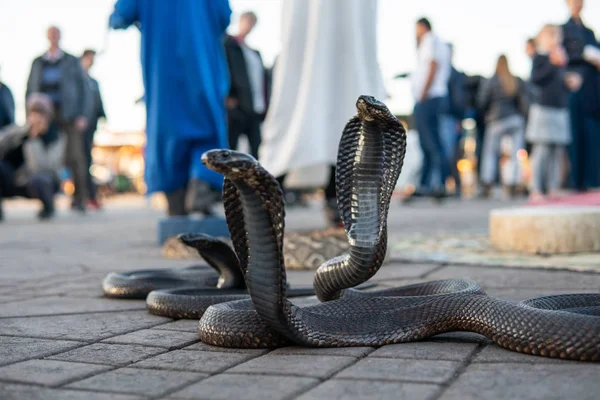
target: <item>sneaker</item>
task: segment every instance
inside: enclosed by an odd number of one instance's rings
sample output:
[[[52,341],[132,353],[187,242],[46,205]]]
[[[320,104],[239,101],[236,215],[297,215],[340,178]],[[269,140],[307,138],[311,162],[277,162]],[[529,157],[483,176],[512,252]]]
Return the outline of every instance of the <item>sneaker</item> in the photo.
[[[50,208],[44,208],[38,212],[37,216],[39,220],[48,220],[54,217],[55,213],[55,210]]]

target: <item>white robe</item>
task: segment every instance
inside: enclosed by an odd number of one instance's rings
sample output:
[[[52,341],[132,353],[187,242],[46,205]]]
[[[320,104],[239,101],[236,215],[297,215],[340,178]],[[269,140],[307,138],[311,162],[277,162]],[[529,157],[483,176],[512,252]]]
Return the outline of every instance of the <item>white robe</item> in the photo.
[[[328,168],[324,168],[324,173],[314,174],[316,168],[335,164],[340,137],[345,124],[356,112],[355,104],[359,95],[371,95],[383,101],[386,93],[377,57],[377,0],[286,0],[283,5],[282,34],[282,49],[274,69],[272,98],[263,128],[263,136],[259,156],[260,163],[275,176],[299,170],[305,171],[301,184],[288,182],[295,179],[288,175],[285,186],[319,186],[328,180]]]

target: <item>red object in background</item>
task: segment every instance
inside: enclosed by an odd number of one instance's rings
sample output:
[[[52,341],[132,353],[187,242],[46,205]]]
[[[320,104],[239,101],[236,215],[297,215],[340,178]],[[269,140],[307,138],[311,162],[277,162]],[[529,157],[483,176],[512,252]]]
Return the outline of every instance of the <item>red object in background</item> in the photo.
[[[589,192],[558,197],[556,198],[548,198],[541,201],[537,201],[533,202],[531,201],[526,204],[528,206],[543,206],[554,205],[577,206],[600,206],[600,191],[592,191]]]

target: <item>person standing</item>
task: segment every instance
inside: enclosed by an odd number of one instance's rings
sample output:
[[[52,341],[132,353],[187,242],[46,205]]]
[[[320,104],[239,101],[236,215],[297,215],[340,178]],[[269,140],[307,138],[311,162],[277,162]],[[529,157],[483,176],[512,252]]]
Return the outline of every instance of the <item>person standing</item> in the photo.
[[[517,152],[524,147],[524,135],[525,121],[524,116],[527,112],[528,106],[525,84],[522,80],[511,73],[506,55],[501,55],[497,62],[495,75],[482,86],[478,94],[478,108],[484,111],[486,120],[486,131],[484,135],[481,162],[481,171],[482,197],[489,197],[498,166],[498,156],[500,151],[501,139],[506,135],[510,135],[512,139],[512,151],[510,160],[512,167],[511,175],[504,182],[508,193],[512,196],[515,192],[519,169]]]
[[[12,92],[8,86],[6,86],[4,82],[0,81],[0,129],[4,127],[15,123],[15,105],[14,98]]]
[[[40,200],[43,206],[37,216],[41,220],[52,218],[55,212],[54,205],[54,197],[60,186],[58,173],[63,164],[64,153],[66,145],[65,139],[53,121],[53,107],[52,100],[46,95],[39,93],[33,93],[28,98],[26,107],[27,115],[27,122],[25,126],[11,125],[0,131],[0,222],[3,218],[2,203],[3,198],[19,196]]]
[[[223,42],[225,31],[230,21],[231,9],[227,0],[183,0],[175,2],[158,0],[118,0],[108,22],[112,29],[125,29],[134,23],[141,31],[141,54],[147,119],[146,123],[145,178],[148,193],[165,192],[168,203],[168,215],[173,216],[183,216],[193,212],[211,214],[210,208],[216,200],[215,191],[220,191],[223,183],[222,175],[208,169],[201,163],[201,156],[206,150],[228,147],[227,132],[226,99],[229,89],[229,77]]]
[[[231,14],[228,0],[183,0],[175,2],[156,0],[141,1],[133,0],[117,0],[108,24],[114,29],[125,29],[134,24],[140,29],[142,40],[142,67],[145,93],[146,113],[146,153],[144,176],[149,193],[165,192],[168,204],[168,216],[183,216],[193,212],[211,214],[210,208],[216,200],[215,191],[220,191],[223,184],[223,176],[202,165],[201,155],[208,150],[228,147],[225,99],[229,90],[229,78],[223,40]]]
[[[466,98],[465,75],[457,70],[456,70],[452,63],[453,47],[450,43],[446,44],[448,53],[449,74],[448,83],[448,94],[444,100],[440,117],[440,130],[441,138],[444,150],[444,156],[448,163],[447,170],[447,176],[453,178],[455,186],[455,195],[460,197],[461,191],[461,184],[459,172],[457,168],[458,154],[458,146],[462,132],[462,123],[466,110]]]
[[[417,63],[415,71],[411,75],[412,92],[416,103],[414,109],[415,128],[418,132],[423,153],[423,168],[421,180],[422,190],[439,199],[445,195],[445,179],[448,173],[448,161],[444,154],[444,148],[440,132],[440,118],[444,100],[448,94],[448,81],[450,69],[448,49],[432,31],[431,23],[425,18],[420,18],[416,24],[417,52]]]
[[[570,19],[562,26],[563,32],[563,44],[568,58],[567,71],[579,74],[582,78],[581,87],[572,87],[568,102],[569,106],[572,141],[569,147],[570,168],[570,183],[574,190],[585,191],[591,188],[600,186],[600,159],[598,152],[600,145],[600,63],[585,56],[586,46],[600,47],[593,31],[585,26],[581,17],[581,12],[584,4],[584,0],[566,0],[571,15]]]
[[[85,157],[83,150],[83,133],[88,124],[86,114],[90,104],[90,100],[87,95],[87,79],[77,58],[63,51],[60,47],[61,32],[56,26],[50,26],[47,31],[47,36],[50,45],[48,51],[33,61],[27,84],[26,97],[28,97],[33,93],[44,93],[52,99],[55,112],[56,122],[59,128],[66,136],[67,141],[66,154],[66,163],[71,172],[75,189],[73,200],[77,211],[85,212],[87,193],[87,175]]]
[[[88,80],[86,88],[88,95],[92,100],[92,104],[88,109],[88,114],[86,117],[88,121],[88,125],[84,132],[83,139],[84,151],[86,162],[88,197],[88,205],[93,209],[97,210],[101,208],[97,198],[97,188],[93,180],[90,172],[90,168],[92,164],[92,152],[94,136],[97,129],[98,120],[101,118],[106,118],[99,86],[99,84],[95,79],[91,77],[89,72],[94,63],[96,52],[91,49],[86,49],[80,58],[82,67]]]
[[[245,133],[250,145],[250,154],[258,159],[258,151],[261,141],[261,124],[265,117],[267,106],[267,76],[260,53],[246,45],[246,37],[251,33],[257,22],[257,16],[252,12],[245,12],[240,16],[239,25],[239,32],[237,36],[226,36],[225,47],[230,75],[231,87],[227,98],[229,143],[231,149],[237,149],[239,137]]]
[[[330,171],[325,190],[325,212],[328,223],[339,226],[341,220],[337,210],[335,182],[335,167],[340,137],[346,123],[356,112],[355,104],[359,95],[370,95],[383,100],[386,94],[382,76],[377,60],[377,1],[367,0],[290,0],[283,3],[282,37],[282,50],[278,57],[273,77],[272,100],[263,126],[263,141],[259,153],[260,163],[283,183],[289,172],[305,171],[310,168],[323,167]]]

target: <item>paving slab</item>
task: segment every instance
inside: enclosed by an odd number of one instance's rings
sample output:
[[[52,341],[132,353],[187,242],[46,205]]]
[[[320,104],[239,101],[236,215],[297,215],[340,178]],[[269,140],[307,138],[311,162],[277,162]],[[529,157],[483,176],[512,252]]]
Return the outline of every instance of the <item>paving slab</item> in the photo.
[[[29,383],[47,386],[58,386],[77,379],[82,378],[111,369],[111,367],[106,366],[78,363],[50,360],[29,360],[14,364],[0,367],[0,380],[25,383]]]
[[[234,373],[266,374],[273,375],[284,375],[301,376],[319,378],[326,378],[355,362],[356,358],[352,357],[332,356],[328,356],[286,355],[276,355],[269,354],[253,359],[235,367],[228,371]]]
[[[138,310],[146,310],[145,302],[128,300],[120,300],[112,299],[109,301],[100,298],[94,299],[70,298],[62,297],[44,297],[12,302],[0,308],[0,317],[31,316],[38,316],[60,314],[72,314],[107,311]]]
[[[116,366],[124,366],[144,359],[167,351],[166,349],[139,345],[111,344],[103,343],[95,343],[89,345],[48,357],[48,359],[97,364],[102,364]]]
[[[440,264],[419,264],[395,262],[387,265],[383,265],[379,270],[376,275],[371,278],[371,281],[385,281],[395,279],[410,279],[423,278],[440,267]]]
[[[57,340],[51,340],[32,338],[14,337],[0,336],[0,366],[30,359],[39,358],[70,349],[81,346],[82,342]]]
[[[494,344],[485,347],[476,355],[472,361],[474,363],[516,363],[539,364],[559,364],[572,365],[577,364],[586,365],[590,365],[589,363],[572,361],[573,360],[564,360],[553,358],[531,355],[508,350]]]
[[[575,273],[564,271],[530,270],[524,269],[500,268],[469,266],[448,266],[429,275],[428,279],[470,278],[481,284],[485,288],[517,288],[530,289],[534,288],[543,289],[551,289],[554,291],[559,291],[571,289],[589,289],[597,291],[600,286],[600,274],[596,273]]]
[[[187,346],[199,341],[198,334],[187,332],[152,329],[143,329],[123,335],[117,336],[102,341],[106,343],[137,344],[159,347],[170,349]]]
[[[243,349],[214,346],[200,342],[194,344],[183,348],[183,350],[200,351],[205,351],[227,353],[231,353],[250,354],[256,356],[264,355],[270,352],[270,349]]]
[[[439,399],[443,400],[466,399],[470,398],[485,400],[489,399],[500,400],[559,400],[566,399],[589,400],[597,399],[600,391],[600,365],[589,363],[585,365],[577,364],[570,365],[562,364],[538,364],[534,365],[526,364],[504,363],[502,364],[471,364]]]
[[[200,372],[214,374],[220,372],[256,357],[250,354],[230,353],[224,353],[195,351],[175,350],[158,355],[133,364],[131,367],[136,368],[164,369],[169,370],[195,372]]]
[[[439,385],[429,384],[394,382],[388,382],[361,380],[332,379],[323,383],[310,391],[297,398],[297,400],[318,400],[322,399],[335,400],[370,400],[374,399],[389,400],[428,400],[433,398],[440,390]]]
[[[161,396],[195,382],[199,381],[207,376],[206,374],[192,373],[177,371],[154,370],[148,369],[124,368],[101,374],[67,385],[66,388],[75,388],[120,393],[133,394],[151,396]]]
[[[213,376],[190,386],[169,396],[168,400],[194,400],[199,399],[222,400],[240,399],[251,400],[261,400],[265,399],[274,400],[279,400],[290,399],[318,384],[319,380],[315,378],[283,376],[273,376],[238,374],[232,374],[227,373],[219,375]]]
[[[12,335],[19,336],[77,340],[84,341],[94,341],[144,328],[149,328],[170,321],[168,318],[153,316],[144,311],[122,311],[118,312],[96,313],[34,317],[18,317],[2,319],[0,325],[0,335]]]
[[[378,358],[418,359],[427,360],[465,361],[479,345],[475,343],[438,342],[417,342],[415,343],[404,343],[385,346],[370,354],[369,357]]]
[[[273,350],[270,354],[275,355],[316,355],[325,356],[329,355],[336,356],[363,357],[375,350],[375,348],[369,347],[357,347],[335,348],[315,348],[296,346],[289,346]]]
[[[187,332],[192,332],[194,333],[198,332],[198,328],[199,320],[193,320],[181,319],[170,323],[158,326],[152,329],[171,330]]]
[[[359,379],[367,379],[393,381],[403,381],[425,383],[433,383],[440,384],[448,381],[460,367],[461,363],[453,361],[397,359],[377,358],[368,357],[359,361],[355,364],[337,374],[334,378]]]
[[[146,398],[138,396],[85,391],[69,389],[61,389],[40,387],[20,384],[6,384],[0,382],[0,399],[5,400],[142,400]]]

